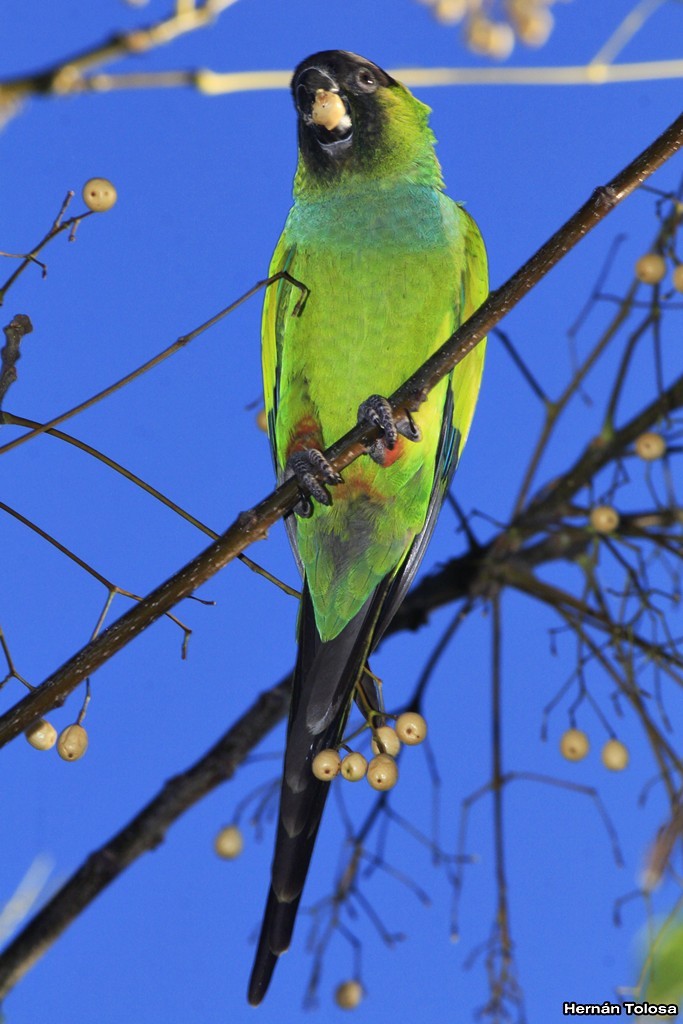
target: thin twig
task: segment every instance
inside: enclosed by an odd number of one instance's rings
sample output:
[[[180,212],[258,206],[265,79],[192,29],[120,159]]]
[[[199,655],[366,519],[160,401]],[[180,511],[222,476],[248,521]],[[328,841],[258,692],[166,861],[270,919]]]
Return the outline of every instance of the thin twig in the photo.
[[[308,293],[306,286],[293,278],[286,272],[279,272],[258,282],[226,307],[187,334],[182,336],[155,356],[124,376],[116,382],[85,401],[45,423],[35,427],[23,435],[0,447],[0,456],[31,439],[42,434],[100,402],[158,365],[226,317],[259,291],[280,280],[286,280],[301,291],[302,297],[294,308],[293,315],[297,315],[303,309]]]
[[[78,438],[55,428],[49,428],[42,431],[48,435],[72,445],[92,457],[96,459],[140,488],[206,535],[216,540],[221,535],[209,527],[150,484],[102,452]],[[296,598],[300,598],[300,592],[282,581],[245,554],[240,554],[239,558],[250,570],[263,577],[287,594]],[[45,425],[3,410],[0,414],[0,424],[25,426],[32,429],[43,428]]]

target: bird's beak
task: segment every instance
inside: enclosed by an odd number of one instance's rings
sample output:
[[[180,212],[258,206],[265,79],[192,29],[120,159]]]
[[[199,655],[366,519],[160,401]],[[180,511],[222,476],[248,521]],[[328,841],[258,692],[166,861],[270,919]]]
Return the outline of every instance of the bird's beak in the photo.
[[[340,153],[350,145],[352,137],[352,120],[347,99],[341,92],[337,83],[326,71],[317,67],[309,67],[301,70],[293,83],[293,91],[299,115],[303,123],[310,131],[320,146],[332,155]]]

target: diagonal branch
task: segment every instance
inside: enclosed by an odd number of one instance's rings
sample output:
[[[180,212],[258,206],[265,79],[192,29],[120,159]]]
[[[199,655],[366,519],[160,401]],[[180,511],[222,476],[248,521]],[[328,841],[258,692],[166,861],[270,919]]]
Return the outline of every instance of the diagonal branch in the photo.
[[[267,288],[278,280],[286,280],[294,287],[298,288],[302,296],[292,311],[292,315],[300,315],[309,292],[308,288],[285,271],[281,271],[257,282],[244,293],[205,322],[186,334],[179,337],[170,345],[111,385],[65,412],[42,424],[35,424],[29,431],[0,447],[0,456],[41,434],[49,433],[53,428],[98,403],[157,366],[162,362],[182,349],[219,322],[252,297],[263,288]],[[0,411],[0,424],[13,422]],[[49,233],[39,245],[43,246],[54,234]],[[72,218],[69,224],[88,215],[84,214],[79,218]],[[6,291],[14,278],[4,286]],[[15,324],[18,318],[11,322]]]
[[[251,543],[266,536],[268,528],[290,510],[299,498],[299,490],[292,478],[246,513],[241,514],[222,536],[115,622],[96,639],[81,649],[39,687],[0,718],[0,746],[4,745],[65,698],[75,687],[179,601],[191,595],[198,587],[235,558]],[[683,145],[683,119],[682,115],[606,186],[596,189],[592,196],[506,284],[491,294],[477,312],[448,339],[446,343],[390,397],[394,411],[414,404],[416,395],[425,395],[462,360],[509,311],[524,296],[597,224]],[[336,470],[341,471],[364,452],[368,444],[378,436],[378,428],[357,425],[327,451],[326,455]]]

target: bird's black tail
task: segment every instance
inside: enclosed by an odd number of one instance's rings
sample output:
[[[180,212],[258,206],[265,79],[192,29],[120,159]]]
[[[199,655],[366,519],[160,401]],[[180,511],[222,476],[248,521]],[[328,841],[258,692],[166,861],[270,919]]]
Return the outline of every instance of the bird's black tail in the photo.
[[[327,642],[322,641],[317,631],[313,607],[308,588],[304,586],[298,627],[299,641],[290,708],[276,842],[271,874],[271,883],[248,993],[249,1003],[257,1006],[263,999],[279,956],[289,948],[296,916],[330,784],[316,779],[312,772],[312,760],[321,749],[339,746],[351,705],[354,689],[371,648],[378,616],[387,584],[380,586],[338,636]]]

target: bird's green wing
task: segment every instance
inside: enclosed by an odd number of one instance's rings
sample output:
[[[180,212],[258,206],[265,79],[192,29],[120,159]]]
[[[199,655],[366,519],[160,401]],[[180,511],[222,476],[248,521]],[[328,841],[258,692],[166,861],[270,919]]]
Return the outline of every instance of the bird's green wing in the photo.
[[[461,206],[460,213],[465,226],[464,263],[461,273],[461,323],[465,322],[488,297],[488,268],[486,251],[482,237],[473,218]],[[478,397],[485,357],[486,339],[483,339],[470,354],[455,367],[451,379],[453,402],[452,423],[460,438],[456,462],[467,440]]]
[[[483,339],[467,357],[455,367],[451,375],[449,388],[445,395],[440,434],[434,469],[433,485],[423,528],[415,537],[403,560],[397,568],[384,601],[374,639],[375,646],[403,600],[419,566],[434,529],[445,494],[449,486],[468,436],[477,401],[484,365],[486,339]],[[466,321],[488,296],[488,263],[484,243],[476,223],[460,206],[458,212],[465,226],[464,264],[459,258],[453,272],[461,274],[460,291],[460,315],[457,321],[454,310],[453,330]]]
[[[296,303],[302,297],[300,289],[283,277],[267,286],[262,317],[262,368],[264,388],[264,398],[270,444],[278,483],[282,483],[284,468],[278,460],[275,431],[280,389],[280,371],[282,363],[282,352],[287,318],[291,316]],[[297,246],[290,244],[284,231],[273,254],[268,276],[272,277],[290,270]],[[297,565],[303,577],[303,568],[296,541],[296,526],[293,514],[285,517],[284,522]]]
[[[279,382],[285,322],[296,300],[293,294],[299,290],[287,280],[281,278],[267,286],[262,317],[262,365],[265,408],[268,424],[268,432],[279,481],[281,477],[281,468],[277,463],[274,439],[275,435],[275,419],[279,402]],[[276,247],[269,269],[269,278],[290,270],[295,253],[295,247],[289,243],[284,231]]]

